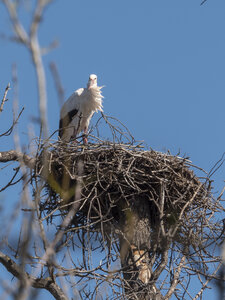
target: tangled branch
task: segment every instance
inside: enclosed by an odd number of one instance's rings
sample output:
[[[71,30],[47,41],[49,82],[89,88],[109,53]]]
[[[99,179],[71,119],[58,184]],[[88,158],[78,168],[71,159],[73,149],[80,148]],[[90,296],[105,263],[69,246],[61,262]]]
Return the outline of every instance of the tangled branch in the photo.
[[[31,24],[28,33],[25,29],[18,16],[17,10],[17,6],[10,0],[2,0],[8,12],[16,36],[15,40],[16,40],[23,44],[29,51],[31,55],[35,69],[37,79],[39,98],[39,107],[41,123],[43,130],[44,137],[47,138],[48,133],[47,118],[47,102],[46,83],[46,79],[44,67],[42,57],[42,50],[39,43],[38,36],[38,31],[43,15],[43,13],[46,8],[53,0],[37,0],[33,15]]]
[[[202,270],[207,270],[211,260],[211,245],[216,241],[221,242],[221,224],[214,219],[214,215],[222,209],[218,200],[213,198],[211,192],[211,181],[205,172],[200,181],[193,172],[195,167],[188,159],[153,151],[146,151],[138,146],[125,144],[117,144],[108,141],[100,143],[90,144],[86,147],[76,144],[72,144],[65,147],[57,143],[48,145],[45,149],[48,153],[48,162],[45,167],[45,174],[47,193],[40,203],[40,212],[44,215],[42,220],[52,220],[59,215],[63,217],[73,204],[77,207],[71,225],[65,229],[65,235],[72,233],[74,238],[82,230],[88,234],[100,232],[98,236],[101,251],[105,251],[104,239],[110,248],[112,247],[112,242],[119,246],[122,269],[114,273],[122,273],[126,294],[132,299],[131,286],[133,292],[136,287],[136,294],[141,299],[152,292],[152,287],[162,275],[168,264],[168,256],[177,257],[173,262],[169,273],[174,272],[173,279],[165,297],[170,298],[180,281],[178,279],[181,273],[186,271],[186,275],[190,276],[187,265],[191,266],[193,273],[199,273],[193,268],[197,266]],[[131,280],[126,270],[129,264],[134,277],[137,272],[136,265],[144,271],[137,277],[141,279],[147,266],[142,261],[142,257],[148,262],[148,268],[150,275],[149,288],[139,288],[127,282]],[[81,185],[80,199],[75,196],[78,180]],[[139,252],[138,261],[129,260],[130,255],[134,255]],[[39,168],[35,176],[42,176],[43,169]],[[40,153],[39,160],[41,166],[42,157]],[[215,262],[220,262],[220,258],[216,257]],[[180,261],[176,266],[176,262],[180,255]],[[169,283],[165,280],[163,286]],[[82,172],[78,171],[82,165]],[[204,257],[202,252],[204,248]]]
[[[0,263],[4,265],[5,267],[11,274],[17,278],[24,280],[22,281],[27,281],[31,282],[31,286],[35,288],[48,290],[57,300],[68,300],[67,296],[65,294],[62,290],[50,277],[46,278],[35,278],[31,276],[26,272],[22,270],[20,266],[15,263],[11,258],[0,251]]]

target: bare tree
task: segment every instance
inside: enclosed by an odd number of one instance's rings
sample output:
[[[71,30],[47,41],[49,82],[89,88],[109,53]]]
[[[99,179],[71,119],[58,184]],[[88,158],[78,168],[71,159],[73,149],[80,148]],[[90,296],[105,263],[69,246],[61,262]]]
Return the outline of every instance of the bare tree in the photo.
[[[200,299],[211,282],[224,283],[222,260],[219,254],[219,249],[224,240],[224,224],[220,215],[224,210],[221,204],[223,192],[216,198],[211,191],[211,177],[224,161],[223,157],[209,173],[192,164],[190,159],[154,151],[147,151],[142,145],[135,142],[134,138],[123,124],[114,118],[102,115],[89,135],[90,142],[87,146],[71,143],[66,145],[48,136],[45,69],[42,60],[42,51],[38,41],[38,30],[45,8],[53,1],[45,0],[37,0],[28,34],[23,26],[17,14],[17,1],[1,0],[8,11],[15,35],[15,40],[23,44],[30,53],[36,70],[42,133],[37,139],[35,153],[31,154],[23,153],[20,146],[0,153],[0,163],[15,162],[16,166],[12,171],[12,177],[0,191],[4,191],[21,183],[22,195],[5,228],[4,236],[0,244],[0,263],[14,279],[12,282],[4,280],[0,285],[5,294],[11,295],[16,299],[28,299],[31,295],[36,298],[40,289],[47,290],[56,299],[169,299],[173,296],[178,299]],[[63,91],[56,67],[53,63],[51,67],[60,99],[63,99]],[[0,138],[11,135],[22,114],[22,109],[10,125],[8,130],[0,134]],[[7,108],[9,84],[3,92],[0,108],[0,118]],[[18,237],[11,240],[12,228],[17,216],[21,219]],[[190,288],[192,280],[199,280],[199,291],[193,294]],[[109,136],[107,140],[101,137],[101,125],[108,128]],[[195,176],[196,171],[201,172],[201,176]]]

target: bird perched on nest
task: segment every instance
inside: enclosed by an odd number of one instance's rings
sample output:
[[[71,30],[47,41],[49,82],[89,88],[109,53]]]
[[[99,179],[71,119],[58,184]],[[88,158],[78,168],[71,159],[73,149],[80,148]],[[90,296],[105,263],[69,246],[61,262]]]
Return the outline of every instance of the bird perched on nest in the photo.
[[[77,137],[80,132],[84,132],[83,140],[84,144],[87,144],[87,133],[89,124],[94,112],[103,111],[101,90],[104,86],[100,87],[97,84],[97,76],[94,74],[90,74],[88,82],[86,88],[81,88],[75,91],[68,99],[63,105],[60,112],[59,133],[60,139],[64,142],[69,142]]]

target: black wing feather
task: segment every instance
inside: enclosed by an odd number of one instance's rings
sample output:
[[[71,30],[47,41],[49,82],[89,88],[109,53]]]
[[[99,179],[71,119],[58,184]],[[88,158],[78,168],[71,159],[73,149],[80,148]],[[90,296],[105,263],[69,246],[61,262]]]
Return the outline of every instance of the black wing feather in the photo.
[[[59,126],[59,137],[61,138],[64,132],[65,127],[69,126],[69,125],[74,117],[78,112],[78,109],[74,109],[72,110],[62,118],[60,119]]]

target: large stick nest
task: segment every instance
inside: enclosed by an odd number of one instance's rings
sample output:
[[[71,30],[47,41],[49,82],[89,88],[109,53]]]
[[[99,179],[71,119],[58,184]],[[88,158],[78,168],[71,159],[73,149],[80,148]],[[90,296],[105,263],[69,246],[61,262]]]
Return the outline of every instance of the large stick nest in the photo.
[[[201,181],[194,175],[189,159],[153,151],[145,151],[138,147],[123,144],[107,143],[99,143],[82,146],[77,144],[64,146],[56,144],[51,152],[43,152],[41,158],[47,167],[43,173],[47,174],[47,188],[49,197],[41,203],[41,211],[52,217],[56,214],[66,214],[72,205],[76,212],[73,224],[77,226],[88,224],[89,229],[96,229],[101,224],[113,224],[115,228],[121,228],[126,222],[129,211],[135,212],[144,218],[143,203],[145,203],[144,210],[148,210],[148,216],[151,229],[163,222],[167,228],[177,223],[193,225],[199,217],[198,211],[202,210],[206,211],[212,209],[214,204],[209,196],[210,182],[207,180]]]
[[[89,262],[89,251],[99,249],[104,257],[103,261],[108,265],[119,257],[121,262],[121,269],[113,275],[116,281],[121,270],[127,288],[127,281],[134,282],[130,271],[136,268],[132,258],[133,249],[139,248],[149,252],[144,257],[151,271],[151,281],[157,280],[165,266],[170,250],[170,266],[168,270],[168,277],[164,282],[170,282],[172,269],[176,270],[178,260],[182,261],[184,255],[190,268],[185,271],[189,279],[191,269],[195,275],[197,269],[206,274],[211,261],[214,242],[221,239],[222,224],[216,218],[216,212],[221,211],[220,200],[213,197],[211,190],[211,182],[207,173],[192,164],[189,159],[151,150],[146,150],[141,144],[135,145],[134,140],[127,129],[122,126],[115,126],[110,123],[111,119],[103,117],[110,130],[112,142],[106,142],[106,139],[100,139],[97,125],[95,137],[89,135],[89,144],[84,146],[79,143],[71,143],[64,145],[60,142],[42,144],[37,159],[37,166],[33,177],[39,188],[38,176],[42,178],[43,188],[40,199],[40,211],[43,218],[59,226],[64,232],[65,240],[61,246],[71,242],[76,248],[80,246],[76,238],[80,241],[82,252],[88,251],[87,257],[82,259]],[[131,282],[132,292],[135,286]]]

